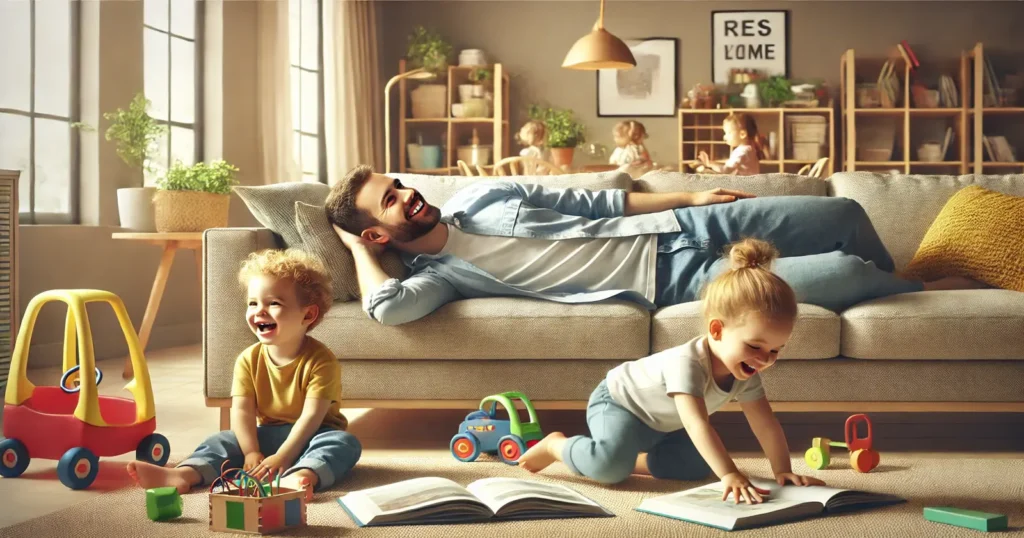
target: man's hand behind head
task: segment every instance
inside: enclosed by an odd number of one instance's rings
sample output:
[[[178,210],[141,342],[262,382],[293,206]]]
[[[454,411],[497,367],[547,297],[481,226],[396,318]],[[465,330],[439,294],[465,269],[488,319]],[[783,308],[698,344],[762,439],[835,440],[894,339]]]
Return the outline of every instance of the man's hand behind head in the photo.
[[[332,226],[344,245],[351,251],[362,248],[374,254],[379,254],[384,251],[385,245],[380,244],[368,241],[360,236],[355,235],[348,232],[336,225]]]

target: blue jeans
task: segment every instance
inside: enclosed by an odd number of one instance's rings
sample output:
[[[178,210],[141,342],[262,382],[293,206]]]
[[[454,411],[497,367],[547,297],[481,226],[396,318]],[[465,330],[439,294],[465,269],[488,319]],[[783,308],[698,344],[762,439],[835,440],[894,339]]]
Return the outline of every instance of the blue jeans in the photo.
[[[323,426],[313,436],[303,449],[297,461],[285,472],[284,477],[301,469],[310,469],[318,476],[317,492],[331,487],[353,467],[361,456],[361,445],[356,437],[347,432]],[[244,463],[244,457],[234,433],[228,429],[210,436],[186,459],[177,466],[193,467],[202,477],[202,481],[198,486],[208,485],[221,475],[221,467],[225,461],[229,462],[227,468],[241,468]],[[287,438],[292,428],[291,424],[257,426],[257,438],[260,451],[266,456],[276,453]]]
[[[647,464],[652,476],[662,479],[689,480],[705,479],[712,471],[695,447],[684,429],[671,432],[663,432],[652,429],[632,413],[615,402],[607,389],[606,381],[602,380],[590,397],[587,410],[587,421],[591,436],[575,436],[567,440],[563,450],[563,461],[573,472],[607,484],[617,483],[626,479],[634,469],[638,454],[647,452]]]
[[[708,282],[728,267],[728,260],[722,257],[724,247],[747,237],[762,239],[772,243],[781,254],[771,268],[794,289],[799,302],[817,305],[838,312],[863,301],[895,294],[922,291],[924,283],[903,279],[894,274],[894,263],[862,207],[855,201],[845,198],[809,196],[782,196],[739,200],[731,203],[675,209],[675,213],[683,232],[658,235],[656,303],[659,307],[699,300],[701,291]]]

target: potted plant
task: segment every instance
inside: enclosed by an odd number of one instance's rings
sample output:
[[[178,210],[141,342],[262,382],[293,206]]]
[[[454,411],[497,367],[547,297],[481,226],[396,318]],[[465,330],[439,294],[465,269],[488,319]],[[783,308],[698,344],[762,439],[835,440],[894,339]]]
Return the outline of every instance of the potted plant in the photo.
[[[777,107],[794,98],[794,94],[791,88],[791,84],[789,80],[782,76],[777,75],[765,79],[758,83],[759,88],[762,99],[766,102],[768,107]]]
[[[231,188],[237,183],[235,175],[239,170],[221,159],[210,163],[200,162],[190,166],[177,162],[170,168],[165,176],[159,179],[157,185],[158,189],[153,199],[156,228],[158,232],[200,232],[208,228],[227,227]]]
[[[493,71],[487,68],[479,67],[475,67],[469,72],[468,79],[468,83],[459,85],[460,101],[464,103],[471,98],[483,98],[485,95],[485,84],[493,79]]]
[[[119,221],[121,227],[139,232],[156,232],[152,199],[157,189],[145,186],[145,172],[152,170],[149,158],[156,148],[160,137],[166,132],[166,126],[159,123],[148,114],[150,103],[141,92],[133,98],[126,110],[119,108],[112,112],[103,113],[103,117],[111,122],[105,134],[106,141],[116,142],[116,153],[127,165],[136,171],[137,187],[126,187],[117,189]],[[93,130],[92,126],[82,123],[74,123],[73,127],[89,130]]]
[[[434,74],[435,78],[433,83],[422,83],[410,92],[412,104],[412,117],[417,118],[443,118],[448,116],[447,105],[447,86],[441,82],[446,74],[453,46],[437,33],[426,29],[422,26],[416,26],[409,38],[407,53],[407,58],[410,68],[422,68]]]
[[[563,167],[571,166],[575,148],[585,143],[585,127],[576,120],[572,110],[543,107],[536,105],[531,105],[528,113],[530,120],[538,120],[543,122],[547,130],[546,141],[547,146],[550,150],[554,164]]]

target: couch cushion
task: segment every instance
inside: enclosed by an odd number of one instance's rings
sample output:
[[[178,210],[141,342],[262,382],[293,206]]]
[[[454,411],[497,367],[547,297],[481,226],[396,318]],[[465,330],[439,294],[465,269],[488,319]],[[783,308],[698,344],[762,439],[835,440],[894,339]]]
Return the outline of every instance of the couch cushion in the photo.
[[[455,301],[416,321],[396,326],[384,326],[369,318],[357,302],[335,304],[323,321],[311,334],[323,342],[340,358],[363,359],[632,359],[645,357],[649,352],[650,314],[636,303],[624,301],[571,305],[526,298],[497,297],[468,299]]]
[[[615,171],[609,172],[535,176],[441,176],[397,173],[388,175],[399,180],[407,186],[417,189],[428,203],[438,207],[445,203],[458,191],[477,182],[505,180],[523,184],[538,184],[551,188],[583,188],[591,190],[616,189],[632,189],[633,179],[626,173]]]
[[[948,276],[965,276],[997,288],[1024,292],[1024,197],[1007,195],[972,185],[959,191],[951,197],[928,230],[917,252],[904,272],[906,277],[929,281]]]
[[[283,247],[297,247],[301,245],[301,239],[295,224],[295,203],[299,201],[309,204],[323,206],[330,189],[327,185],[321,183],[303,182],[289,182],[276,184],[256,186],[237,186],[233,189],[247,206],[254,217],[265,227],[272,231],[279,239],[283,240]]]
[[[312,205],[297,201],[295,205],[295,224],[301,238],[301,249],[313,255],[324,265],[332,279],[335,300],[344,302],[360,298],[361,294],[356,274],[353,257],[350,250],[343,244],[328,219],[323,205]],[[408,273],[408,269],[402,261],[399,253],[393,249],[388,249],[380,255],[379,259],[382,269],[392,278],[404,279]]]
[[[958,360],[1007,359],[1024,360],[1024,293],[1011,291],[986,289],[924,292],[894,295],[859,304],[842,313],[842,355],[860,359],[943,359]]]
[[[798,304],[798,320],[790,341],[779,355],[783,359],[816,359],[831,358],[839,355],[840,345],[840,318],[832,311],[814,305]],[[652,317],[651,346],[654,353],[682,344],[696,336],[706,333],[706,326],[700,310],[700,301],[694,301],[659,309]]]
[[[682,191],[693,192],[709,190],[718,187],[745,191],[760,196],[808,195],[826,196],[828,191],[828,182],[822,179],[792,174],[782,174],[776,173],[751,176],[738,176],[717,174],[705,175],[660,171],[651,171],[636,180],[634,190],[641,192],[665,192]]]
[[[927,230],[951,196],[959,190],[970,185],[978,185],[987,189],[1017,196],[1024,196],[1024,175],[968,175],[958,176],[882,174],[867,172],[839,172],[830,177],[831,192],[834,196],[847,197],[856,200],[864,207],[880,237],[891,253],[898,269],[904,268],[914,256]]]

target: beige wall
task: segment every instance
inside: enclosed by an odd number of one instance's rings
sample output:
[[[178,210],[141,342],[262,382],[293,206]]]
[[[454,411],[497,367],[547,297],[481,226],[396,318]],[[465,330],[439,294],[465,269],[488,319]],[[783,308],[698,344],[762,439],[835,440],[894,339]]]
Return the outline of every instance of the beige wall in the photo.
[[[1024,67],[1020,57],[1024,50],[1019,31],[1024,25],[1024,4],[1017,2],[822,1],[806,2],[666,1],[607,1],[605,27],[620,38],[673,37],[680,38],[679,97],[696,84],[711,81],[711,10],[789,10],[790,77],[823,78],[838,89],[840,55],[850,47],[869,55],[883,55],[890,46],[906,38],[924,64],[957,56],[980,40],[988,47],[1016,56],[1016,67]],[[456,51],[466,48],[483,48],[491,60],[503,62],[512,76],[511,97],[513,131],[524,122],[526,105],[543,100],[555,106],[572,108],[587,126],[591,140],[611,146],[611,129],[620,118],[598,118],[596,114],[596,74],[559,68],[573,42],[589,31],[597,17],[598,1],[386,1],[381,5],[381,81],[385,81],[396,73],[398,60],[404,55],[409,31],[418,23],[438,30],[452,42]],[[649,146],[657,160],[678,162],[676,118],[640,118],[650,132]]]
[[[133,184],[131,172],[117,157],[113,146],[100,136],[106,127],[100,113],[125,105],[142,86],[142,2],[107,1],[82,3],[82,121],[101,127],[94,133],[82,133],[82,226],[21,226],[19,293],[22,313],[30,299],[41,291],[58,288],[96,288],[112,291],[121,297],[136,328],[140,326],[161,252],[154,246],[111,240],[110,233],[118,231],[116,188]],[[256,136],[256,57],[255,2],[229,1],[208,1],[206,118],[206,158],[225,158],[240,168],[239,180],[246,184],[262,183]],[[199,343],[200,339],[200,294],[192,252],[180,251],[175,261],[148,349]],[[33,338],[30,367],[59,364],[63,336],[64,308],[52,305],[41,311]],[[114,316],[107,307],[89,308],[97,357],[118,357],[127,351]],[[257,224],[240,200],[232,197],[231,226],[252,226]]]

